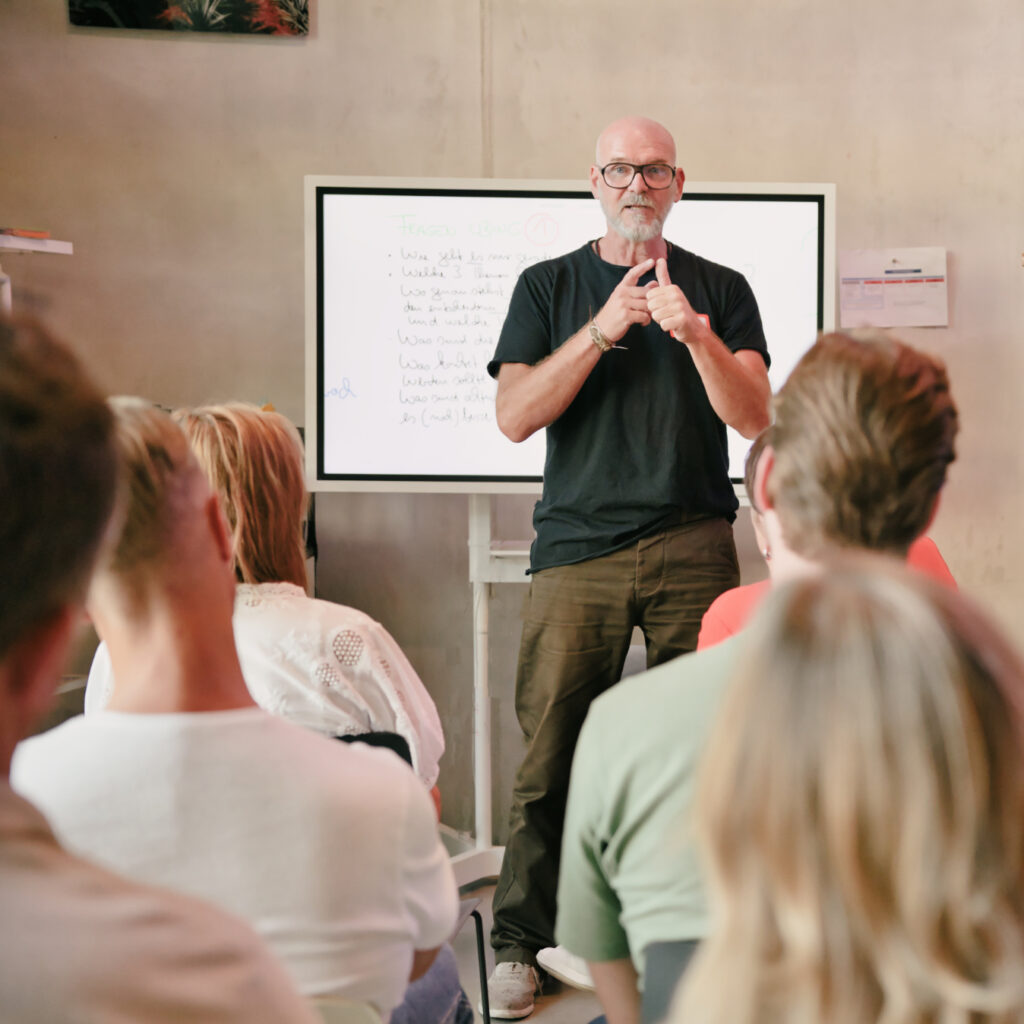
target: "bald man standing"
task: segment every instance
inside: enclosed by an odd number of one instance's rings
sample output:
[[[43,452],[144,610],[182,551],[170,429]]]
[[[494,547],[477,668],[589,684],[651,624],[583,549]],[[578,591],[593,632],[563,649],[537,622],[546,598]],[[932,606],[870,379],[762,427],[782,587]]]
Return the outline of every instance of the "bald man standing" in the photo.
[[[731,528],[738,503],[728,476],[727,424],[751,439],[769,423],[768,353],[755,298],[742,275],[694,255],[662,237],[664,221],[682,195],[685,177],[669,130],[648,118],[628,117],[611,123],[600,135],[589,181],[606,217],[606,233],[580,249],[524,270],[516,286],[489,373],[497,378],[496,416],[500,430],[516,443],[546,428],[547,450],[542,498],[535,507],[530,586],[517,669],[516,708],[528,746],[515,783],[505,857],[494,901],[495,970],[489,985],[491,1015],[512,1020],[529,1015],[539,983],[536,953],[553,944],[559,852],[572,754],[591,700],[619,680],[634,627],[645,634],[648,668],[694,649],[703,613],[716,596],[740,579]]]

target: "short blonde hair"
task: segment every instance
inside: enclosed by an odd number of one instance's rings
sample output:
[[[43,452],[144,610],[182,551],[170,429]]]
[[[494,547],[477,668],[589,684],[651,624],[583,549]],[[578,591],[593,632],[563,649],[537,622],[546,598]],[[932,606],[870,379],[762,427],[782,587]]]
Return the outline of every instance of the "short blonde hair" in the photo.
[[[766,491],[791,549],[808,558],[819,558],[831,548],[863,548],[904,556],[912,542],[925,531],[954,454],[958,420],[945,368],[939,360],[880,332],[823,335],[801,359],[775,398],[771,440],[775,458]]]
[[[122,473],[124,495],[123,524],[106,569],[128,581],[148,576],[151,569],[172,565],[181,555],[178,540],[189,535],[196,522],[195,515],[209,491],[184,435],[166,411],[143,399],[129,396],[118,396],[108,400],[114,415],[116,440]]]
[[[301,529],[309,503],[305,484],[302,443],[296,427],[281,414],[245,403],[235,402],[176,411],[175,416],[212,488],[218,495],[231,531],[237,580],[244,583],[289,582],[306,588],[305,548]]]
[[[748,628],[737,674],[701,765],[696,811],[698,833],[706,851],[715,913],[711,932],[688,976],[673,1019],[708,1024],[866,1024],[969,1024],[1024,1020],[1024,772],[1018,703],[1024,681],[1022,661],[998,631],[960,595],[915,573],[863,556],[832,567],[826,575],[781,586],[768,598]]]

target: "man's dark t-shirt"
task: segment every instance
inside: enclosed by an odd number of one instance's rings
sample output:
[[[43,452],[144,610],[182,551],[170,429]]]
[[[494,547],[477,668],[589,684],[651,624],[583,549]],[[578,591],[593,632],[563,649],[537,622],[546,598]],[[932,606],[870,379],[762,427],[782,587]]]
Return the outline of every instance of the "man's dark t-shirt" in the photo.
[[[678,522],[717,515],[732,521],[738,504],[728,474],[726,428],[713,410],[687,347],[655,324],[633,325],[611,351],[605,352],[566,411],[547,428],[547,446],[542,497],[534,511],[535,540],[531,552],[531,572],[601,556],[630,545],[639,538]],[[601,309],[627,269],[601,260],[589,243],[572,253],[526,268],[516,284],[489,373],[496,378],[502,363],[536,364],[581,329]],[[669,276],[683,291],[696,313],[708,315],[711,329],[733,351],[751,348],[770,362],[756,301],[743,275],[671,245],[668,257]],[[655,280],[653,269],[639,284]]]

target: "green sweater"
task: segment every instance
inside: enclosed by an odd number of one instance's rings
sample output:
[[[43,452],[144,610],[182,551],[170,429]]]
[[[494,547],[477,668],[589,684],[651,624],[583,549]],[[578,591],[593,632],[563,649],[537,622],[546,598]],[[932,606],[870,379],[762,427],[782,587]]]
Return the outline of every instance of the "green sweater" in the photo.
[[[564,832],[558,891],[557,942],[591,962],[631,957],[642,976],[644,950],[651,942],[703,938],[708,930],[707,906],[690,823],[696,773],[703,747],[736,662],[737,640],[733,638],[705,651],[685,655],[618,684],[592,703],[576,748]]]

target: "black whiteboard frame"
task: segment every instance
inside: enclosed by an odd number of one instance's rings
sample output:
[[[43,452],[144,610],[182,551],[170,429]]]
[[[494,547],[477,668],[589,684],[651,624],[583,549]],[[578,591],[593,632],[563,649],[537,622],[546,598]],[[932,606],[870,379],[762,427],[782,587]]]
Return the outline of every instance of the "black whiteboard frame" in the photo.
[[[311,176],[305,177],[306,326],[306,388],[307,476],[311,490],[368,492],[468,493],[541,493],[542,476],[367,474],[327,474],[324,470],[324,370],[324,198],[330,194],[491,196],[510,197],[525,194],[539,197],[589,200],[595,203],[588,182],[517,179],[412,179],[381,177]],[[835,243],[835,185],[824,183],[714,183],[688,182],[681,201],[793,201],[814,203],[817,207],[818,242],[817,259],[817,330],[835,329],[836,248]]]

